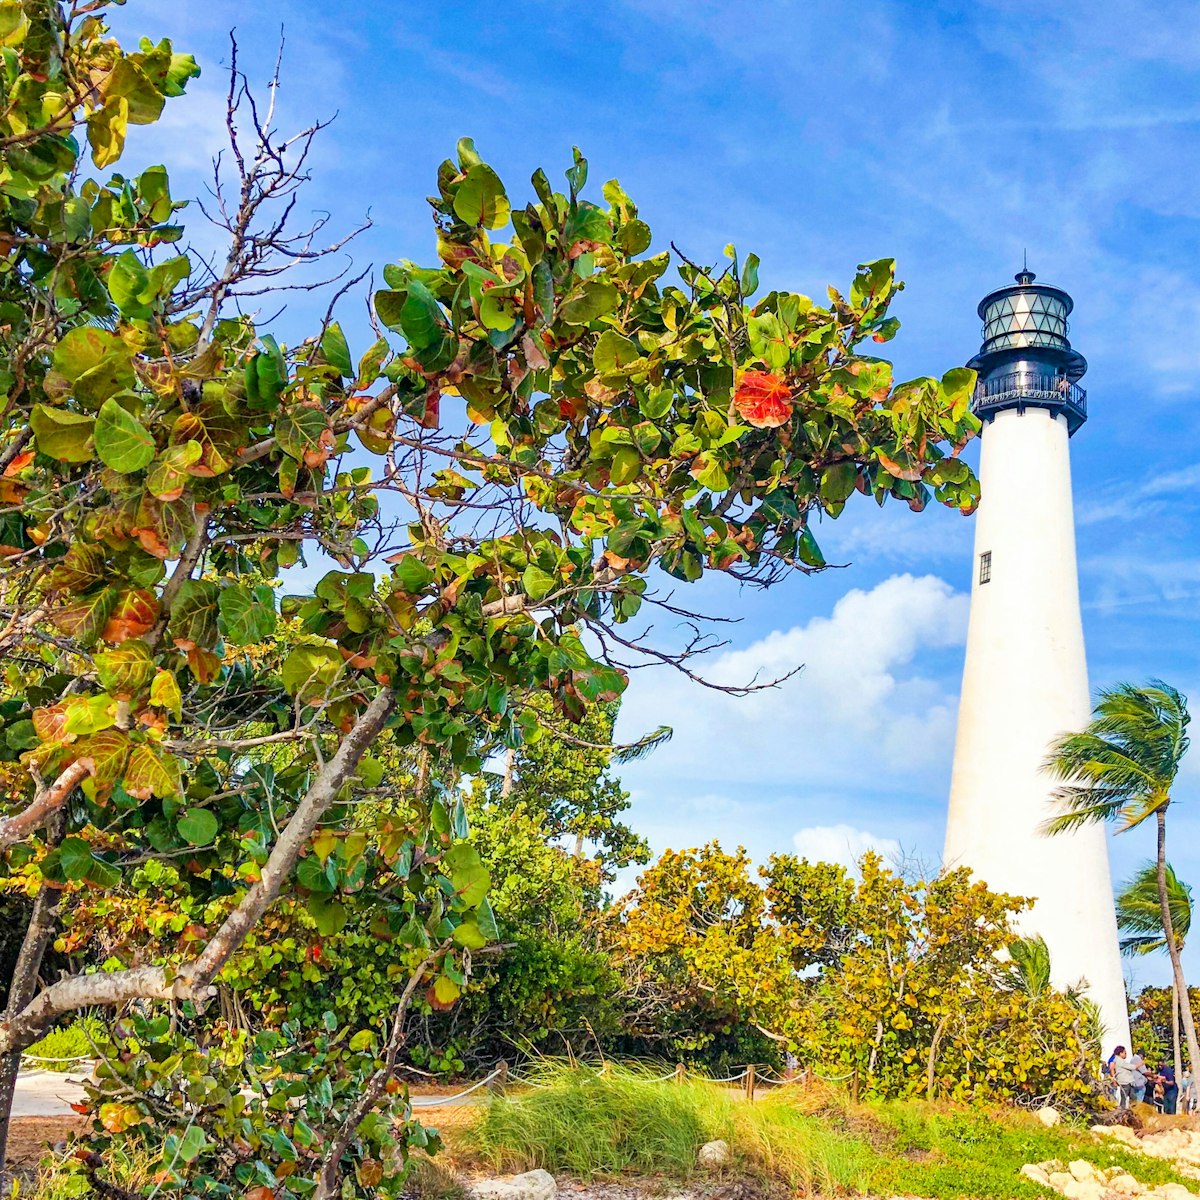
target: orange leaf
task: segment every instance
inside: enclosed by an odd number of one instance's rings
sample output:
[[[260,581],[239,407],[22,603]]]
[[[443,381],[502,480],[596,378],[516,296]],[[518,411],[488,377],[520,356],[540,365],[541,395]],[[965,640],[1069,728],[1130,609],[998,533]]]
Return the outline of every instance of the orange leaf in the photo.
[[[152,629],[158,616],[158,602],[153,593],[144,589],[125,589],[120,594],[101,635],[105,641],[118,644],[130,639],[141,637]]]
[[[759,371],[746,371],[741,375],[735,390],[733,404],[737,414],[755,428],[774,428],[786,424],[792,416],[792,401],[790,389],[784,380],[772,373]]]

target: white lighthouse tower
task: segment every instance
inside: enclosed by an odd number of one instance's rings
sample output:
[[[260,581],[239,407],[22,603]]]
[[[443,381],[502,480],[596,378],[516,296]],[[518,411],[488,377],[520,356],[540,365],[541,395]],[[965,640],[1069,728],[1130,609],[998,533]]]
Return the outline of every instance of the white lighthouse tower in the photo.
[[[1068,440],[1086,421],[1086,394],[1078,384],[1088,365],[1067,339],[1072,300],[1063,290],[1034,282],[1035,276],[1025,268],[1013,285],[988,294],[978,307],[984,323],[982,349],[969,365],[979,372],[973,411],[982,419],[980,479],[982,498],[977,515],[970,615],[945,846],[946,866],[968,866],[995,891],[1037,898],[1034,908],[1019,919],[1021,931],[1046,938],[1055,986],[1084,983],[1102,1013],[1107,1049],[1130,1038],[1104,827],[1096,824],[1047,838],[1040,829],[1056,810],[1053,781],[1041,768],[1054,738],[1087,725],[1091,712],[1078,587]]]

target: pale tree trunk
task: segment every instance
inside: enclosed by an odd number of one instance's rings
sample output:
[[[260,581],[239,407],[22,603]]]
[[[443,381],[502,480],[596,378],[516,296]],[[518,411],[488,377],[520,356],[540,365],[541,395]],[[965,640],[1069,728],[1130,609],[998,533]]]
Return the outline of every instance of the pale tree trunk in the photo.
[[[507,799],[511,794],[513,786],[516,754],[514,748],[507,748],[505,758],[505,768],[500,793],[501,799]]]
[[[5,1016],[11,1018],[21,1011],[34,996],[43,959],[54,933],[61,891],[43,883],[34,901],[30,918],[10,983]],[[18,1049],[0,1057],[0,1173],[6,1159],[12,1107],[22,1052]],[[61,841],[66,825],[60,813],[51,827],[49,841],[52,846]]]
[[[1157,878],[1164,934],[1172,965],[1174,986],[1179,1002],[1179,1012],[1188,1048],[1188,1055],[1193,1075],[1200,1067],[1200,1050],[1188,990],[1183,971],[1180,950],[1173,928],[1166,879],[1166,805],[1157,812]]]
[[[936,1099],[936,1064],[941,1041],[952,1013],[947,1012],[942,1017],[937,1026],[932,1040],[928,1057],[927,1068],[926,1095],[927,1101],[931,1103]]]

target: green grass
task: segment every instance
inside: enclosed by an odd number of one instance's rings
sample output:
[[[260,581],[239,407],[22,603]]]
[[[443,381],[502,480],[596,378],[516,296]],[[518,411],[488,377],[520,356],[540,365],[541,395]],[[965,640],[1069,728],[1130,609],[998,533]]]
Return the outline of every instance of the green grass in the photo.
[[[52,1030],[23,1052],[23,1065],[31,1068],[65,1072],[78,1069],[82,1063],[77,1060],[95,1058],[94,1046],[102,1044],[105,1038],[105,1027],[102,1021],[93,1016],[83,1016],[65,1026]]]
[[[491,1101],[466,1132],[461,1145],[477,1165],[508,1173],[537,1167],[586,1179],[624,1175],[663,1176],[684,1182],[695,1174],[697,1150],[706,1142],[722,1137],[734,1150],[730,1172],[772,1190],[781,1188],[805,1194],[909,1194],[937,1200],[1032,1200],[1048,1193],[1018,1172],[1026,1162],[1083,1159],[1099,1167],[1118,1166],[1151,1187],[1167,1181],[1195,1185],[1165,1161],[1142,1156],[1113,1141],[1094,1138],[1082,1127],[1045,1128],[1032,1116],[1013,1109],[932,1105],[914,1101],[851,1106],[846,1096],[827,1091],[806,1093],[794,1087],[762,1092],[754,1105],[742,1102],[735,1092],[699,1081],[655,1083],[656,1071],[607,1065],[603,1074],[578,1065],[546,1063],[538,1071],[535,1088]]]

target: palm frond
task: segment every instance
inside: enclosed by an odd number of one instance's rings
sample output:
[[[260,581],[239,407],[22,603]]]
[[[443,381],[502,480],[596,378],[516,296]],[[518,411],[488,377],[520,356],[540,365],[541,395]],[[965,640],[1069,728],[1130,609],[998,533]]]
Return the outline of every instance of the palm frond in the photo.
[[[1116,905],[1117,923],[1120,932],[1129,936],[1122,940],[1122,951],[1131,954],[1147,954],[1166,948],[1156,862],[1152,860],[1146,862],[1119,892]],[[1180,880],[1170,863],[1165,866],[1165,879],[1172,929],[1181,948],[1189,934],[1192,912],[1192,888]]]
[[[1043,766],[1045,772],[1062,783],[1054,795],[1067,810],[1046,823],[1047,832],[1061,832],[1095,820],[1117,820],[1123,829],[1132,829],[1165,807],[1189,741],[1186,732],[1190,719],[1185,696],[1157,679],[1144,686],[1122,683],[1098,693],[1092,720],[1085,729],[1065,734],[1054,741]]]
[[[621,765],[640,760],[662,745],[670,741],[673,736],[673,728],[669,726],[660,726],[659,728],[645,735],[634,742],[614,747],[612,758],[614,764]]]

